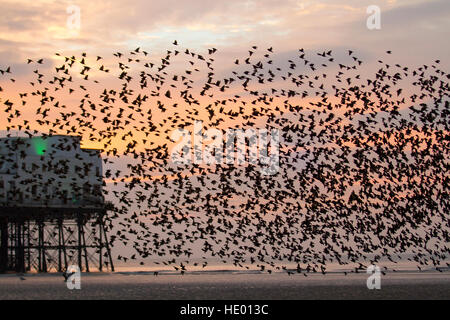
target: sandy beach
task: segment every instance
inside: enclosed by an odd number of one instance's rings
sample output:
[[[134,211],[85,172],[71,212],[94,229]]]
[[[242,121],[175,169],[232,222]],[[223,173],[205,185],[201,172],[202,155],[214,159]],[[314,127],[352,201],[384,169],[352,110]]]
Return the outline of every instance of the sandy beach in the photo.
[[[389,273],[381,277],[381,290],[369,290],[366,285],[367,274],[350,274],[346,276],[342,274],[311,274],[306,277],[302,275],[272,274],[218,273],[205,273],[180,275],[174,274],[155,276],[151,273],[127,273],[100,273],[81,274],[81,290],[68,290],[61,274],[32,274],[20,275],[12,274],[0,275],[0,300],[31,299],[42,299],[46,300],[61,299],[89,300],[98,299],[109,299],[170,300],[174,299],[187,300],[276,300],[301,299],[450,299],[450,273],[429,272],[425,273],[411,272]]]

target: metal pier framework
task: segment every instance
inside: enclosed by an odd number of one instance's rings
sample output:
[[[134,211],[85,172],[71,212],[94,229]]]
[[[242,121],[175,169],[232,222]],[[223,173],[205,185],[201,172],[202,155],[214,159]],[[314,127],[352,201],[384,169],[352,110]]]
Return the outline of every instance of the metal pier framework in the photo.
[[[114,270],[106,229],[107,208],[101,208],[33,208],[4,207],[0,206],[0,272],[12,271],[22,273],[31,271],[42,272],[65,272],[70,265],[77,265],[82,272]]]

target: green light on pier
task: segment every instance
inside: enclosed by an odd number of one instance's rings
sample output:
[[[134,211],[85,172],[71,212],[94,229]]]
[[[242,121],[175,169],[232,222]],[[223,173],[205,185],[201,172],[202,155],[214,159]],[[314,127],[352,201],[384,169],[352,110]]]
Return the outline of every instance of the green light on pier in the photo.
[[[34,138],[32,143],[36,154],[42,156],[45,154],[47,147],[47,142],[45,139],[41,138]]]

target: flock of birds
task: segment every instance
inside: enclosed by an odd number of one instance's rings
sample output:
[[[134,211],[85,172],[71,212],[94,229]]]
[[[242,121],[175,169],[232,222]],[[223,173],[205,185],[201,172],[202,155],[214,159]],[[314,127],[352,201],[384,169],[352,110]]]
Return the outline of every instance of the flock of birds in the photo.
[[[253,46],[244,57],[234,59],[230,69],[215,70],[216,47],[203,54],[180,48],[176,40],[171,50],[158,60],[140,48],[127,53],[115,52],[111,58],[91,57],[84,53],[79,57],[56,54],[62,64],[46,71],[33,70],[36,78],[29,82],[30,91],[19,93],[18,100],[0,87],[3,123],[7,122],[7,132],[21,131],[33,137],[41,127],[48,129],[48,134],[81,135],[84,140],[102,145],[105,156],[105,196],[116,204],[108,222],[111,244],[135,250],[129,256],[119,255],[118,260],[161,263],[183,273],[191,266],[206,267],[211,257],[241,268],[257,268],[263,272],[283,271],[289,273],[326,272],[329,263],[356,264],[355,272],[385,259],[394,262],[405,258],[414,262],[419,269],[428,266],[441,270],[441,264],[448,259],[450,230],[448,187],[449,183],[449,74],[440,69],[440,60],[414,68],[380,60],[373,75],[351,49],[346,52],[340,62],[333,51],[314,52],[300,49],[288,59],[282,59],[273,48],[263,49]],[[205,129],[250,128],[278,129],[281,133],[278,174],[262,175],[257,165],[203,164],[174,164],[169,156],[172,146],[171,133],[178,128],[191,129],[195,120],[202,120]],[[10,66],[0,70],[0,81],[15,81]],[[45,66],[45,60],[27,59],[31,67]],[[121,169],[113,166],[117,161],[127,162]],[[201,257],[201,262],[190,262],[195,255]],[[387,50],[386,59],[394,56]]]

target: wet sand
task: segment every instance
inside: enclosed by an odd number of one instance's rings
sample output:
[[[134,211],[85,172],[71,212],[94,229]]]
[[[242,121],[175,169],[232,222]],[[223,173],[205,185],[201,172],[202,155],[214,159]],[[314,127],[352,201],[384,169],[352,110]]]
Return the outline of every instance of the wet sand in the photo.
[[[46,300],[63,299],[121,299],[172,300],[237,300],[276,300],[301,299],[450,299],[450,273],[413,273],[403,272],[401,273],[391,273],[381,276],[381,290],[369,290],[366,285],[367,274],[350,274],[346,276],[342,274],[311,274],[306,277],[298,274],[289,276],[285,274],[233,274],[215,273],[176,275],[163,275],[155,276],[150,273],[81,274],[81,290],[68,290],[62,276],[57,274],[27,274],[23,276],[24,281],[17,275],[12,274],[0,275],[0,300],[31,299],[42,299]]]

